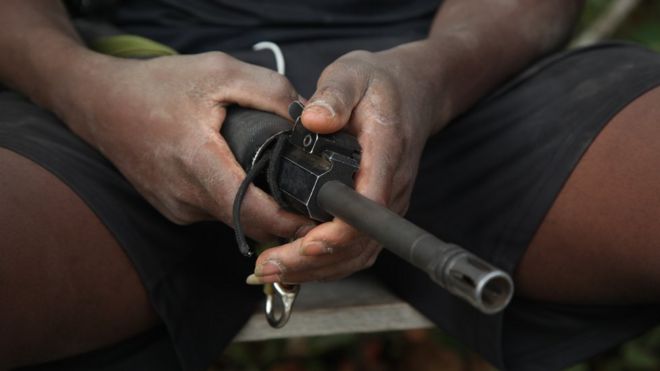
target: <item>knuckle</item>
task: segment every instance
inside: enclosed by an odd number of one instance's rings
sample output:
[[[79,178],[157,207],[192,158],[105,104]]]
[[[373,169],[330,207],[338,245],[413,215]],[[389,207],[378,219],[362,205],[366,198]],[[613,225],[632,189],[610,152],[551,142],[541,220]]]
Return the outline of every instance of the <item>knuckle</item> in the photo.
[[[369,51],[362,49],[358,49],[350,52],[344,55],[344,58],[349,59],[362,59],[360,60],[370,59],[373,57],[373,53]]]
[[[387,206],[390,198],[388,194],[390,193],[388,192],[379,192],[378,194],[370,195],[369,198],[373,201],[383,206]]]
[[[202,54],[204,62],[206,62],[210,68],[214,69],[221,68],[226,68],[234,58],[223,52],[217,51],[213,51]]]
[[[241,73],[241,64],[231,56],[225,53],[218,51],[204,53],[202,61],[201,68],[205,73],[200,74],[199,85],[203,86],[207,91],[217,93],[218,87],[227,87],[231,82],[235,81],[237,76]]]
[[[417,172],[409,167],[407,168],[402,168],[394,175],[393,179],[393,183],[397,185],[401,188],[400,194],[404,194],[407,193],[407,189],[413,182]]]
[[[371,241],[367,241],[364,246],[359,257],[358,256],[359,264],[359,269],[366,269],[372,267],[376,260],[380,249],[376,242]]]
[[[294,227],[292,228],[290,224],[284,223],[280,221],[277,224],[270,226],[269,225],[270,233],[280,238],[292,238],[295,233],[296,228]]]
[[[403,201],[393,210],[396,212],[400,215],[406,215],[410,207],[410,203],[407,196],[405,198],[405,201]]]
[[[348,70],[348,72],[368,72],[368,66],[370,66],[373,59],[373,53],[365,50],[354,50],[345,54],[335,61],[335,62],[328,66],[333,72]]]
[[[202,215],[203,213],[194,206],[193,200],[198,197],[194,195],[188,190],[184,190],[178,192],[175,196],[166,198],[161,201],[162,207],[158,208],[166,218],[175,224],[184,226],[197,222],[203,219]]]
[[[273,72],[269,72],[270,79],[274,90],[284,95],[288,98],[296,98],[297,95],[293,86],[289,80],[284,76],[280,74]]]
[[[173,223],[177,225],[184,226],[189,225],[199,220],[195,217],[192,213],[181,210],[168,210],[164,212],[165,217]]]
[[[346,104],[342,98],[345,93],[344,89],[341,88],[340,85],[334,82],[324,84],[318,89],[314,101],[321,99],[330,100],[334,103],[337,103],[341,106],[333,108],[342,108]]]
[[[141,189],[141,193],[150,204],[164,217],[171,222],[177,225],[187,225],[194,222],[192,215],[184,211],[184,209],[180,204],[175,197],[172,197],[168,194],[157,194],[148,190]]]
[[[364,77],[366,70],[361,63],[357,63],[353,58],[348,58],[344,56],[326,67],[321,73],[319,81],[326,83],[337,81],[341,81],[348,82],[357,78]]]
[[[354,271],[358,271],[367,268],[369,260],[370,260],[370,254],[369,254],[364,251],[361,253],[355,258]]]
[[[344,55],[333,64],[332,67],[354,74],[355,74],[355,77],[369,77],[376,66],[373,53],[365,50],[354,50]]]
[[[346,60],[338,61],[330,65],[324,69],[319,80],[323,82],[323,85],[333,86],[332,85],[352,86],[363,81],[368,80],[369,75],[369,71],[358,64],[352,63]]]
[[[373,266],[377,260],[378,254],[377,252],[373,252],[369,254],[368,253],[368,258],[366,261],[365,268],[369,268]]]

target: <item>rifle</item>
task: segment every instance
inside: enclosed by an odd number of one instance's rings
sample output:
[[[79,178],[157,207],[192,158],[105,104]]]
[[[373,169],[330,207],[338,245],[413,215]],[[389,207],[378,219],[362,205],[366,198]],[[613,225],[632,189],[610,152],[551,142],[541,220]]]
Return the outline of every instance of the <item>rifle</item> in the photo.
[[[433,281],[486,314],[495,314],[507,306],[513,294],[513,283],[509,275],[455,244],[446,243],[389,210],[362,196],[353,190],[353,174],[359,169],[360,147],[356,139],[349,134],[341,132],[329,135],[320,135],[306,130],[301,123],[302,104],[293,103],[289,113],[295,122],[292,128],[289,121],[270,113],[237,107],[229,107],[221,132],[241,166],[247,171],[247,176],[238,193],[234,205],[234,221],[239,247],[244,255],[251,256],[251,252],[242,232],[239,218],[242,195],[266,164],[264,154],[268,151],[273,160],[267,172],[269,191],[281,206],[301,213],[316,221],[323,222],[336,217],[378,241],[388,250],[428,274]],[[77,24],[87,40],[94,39],[91,46],[99,52],[120,57],[144,58],[176,54],[170,47],[140,37],[121,35],[121,32],[108,25],[83,24]],[[281,327],[287,322],[298,291],[298,286],[289,287],[275,283],[267,295],[266,316],[272,327]],[[274,314],[273,290],[277,293],[282,309],[279,317]],[[69,1],[76,10],[81,1]],[[121,52],[141,50],[141,55]],[[117,1],[109,0],[102,2],[111,5]],[[127,43],[140,48],[126,48]]]
[[[242,196],[251,182],[268,166],[265,184],[261,178],[262,188],[270,187],[270,192],[282,207],[298,212],[322,223],[336,217],[371,237],[402,259],[427,273],[434,282],[486,314],[494,314],[505,308],[513,295],[513,282],[508,274],[455,244],[445,242],[384,207],[353,191],[353,175],[359,169],[360,147],[355,137],[345,132],[323,135],[308,131],[301,123],[302,103],[293,103],[289,109],[290,116],[295,119],[294,125],[285,119],[270,113],[237,107],[229,107],[221,132],[237,159],[248,175],[237,195],[234,205],[234,220],[239,246],[244,255],[251,256],[252,252],[243,237],[238,218]],[[273,297],[267,293],[266,316],[272,327],[282,327],[288,319],[299,288],[275,284],[274,289],[280,297],[282,309],[279,318],[273,313]]]

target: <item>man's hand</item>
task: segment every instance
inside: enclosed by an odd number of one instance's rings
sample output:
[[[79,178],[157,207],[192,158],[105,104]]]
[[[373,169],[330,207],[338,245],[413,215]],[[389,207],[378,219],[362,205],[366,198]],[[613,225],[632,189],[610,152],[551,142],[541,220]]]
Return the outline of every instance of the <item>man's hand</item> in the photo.
[[[358,136],[364,152],[356,187],[359,192],[401,213],[406,209],[422,149],[428,136],[437,131],[504,80],[533,60],[559,46],[569,35],[583,1],[569,0],[546,1],[530,0],[507,2],[484,0],[445,0],[437,13],[428,38],[379,53],[353,52],[339,59],[325,70],[319,82],[316,94],[311,98],[302,118],[304,125],[315,132],[327,133],[345,128]],[[282,281],[297,282],[338,278],[369,266],[374,262],[379,250],[374,243],[336,219],[312,229],[305,237],[265,252],[258,259],[254,275],[247,278],[250,283]]]
[[[241,62],[223,53],[209,53],[197,55],[164,57],[148,60],[127,60],[101,55],[87,49],[76,34],[61,3],[47,0],[8,0],[0,5],[0,16],[5,32],[0,34],[0,44],[7,58],[0,58],[0,81],[23,93],[38,104],[56,113],[75,133],[104,154],[152,205],[172,221],[183,224],[212,219],[231,224],[233,198],[244,174],[219,132],[225,113],[225,106],[236,103],[243,106],[273,112],[288,118],[287,106],[299,97],[287,79],[270,70]],[[311,222],[300,216],[285,212],[265,193],[251,186],[244,201],[242,216],[246,233],[257,240],[269,240],[275,236],[290,238],[302,226]]]
[[[441,99],[437,95],[434,102],[424,92],[425,84],[419,84],[416,72],[409,63],[410,52],[421,45],[396,48],[382,53],[358,51],[345,55],[326,68],[318,82],[317,91],[307,104],[301,119],[307,129],[320,133],[330,133],[345,129],[357,136],[363,150],[361,166],[356,178],[356,191],[401,214],[407,209],[422,150],[427,138],[443,124],[434,116]],[[310,230],[305,236],[291,243],[265,251],[258,259],[254,276],[249,279],[252,283],[282,281],[288,284],[314,280],[337,279],[372,265],[380,250],[378,244],[337,219]]]
[[[74,131],[100,150],[113,163],[147,200],[169,219],[179,224],[189,224],[197,221],[217,219],[227,224],[231,223],[233,200],[244,174],[219,132],[226,113],[225,106],[236,103],[242,106],[274,112],[287,118],[287,106],[299,96],[287,79],[270,70],[241,62],[223,53],[208,53],[200,55],[164,57],[148,60],[123,60],[102,56],[69,83],[76,106],[63,112],[65,121]],[[283,211],[267,194],[252,186],[244,201],[242,220],[248,235],[259,240],[271,240],[274,236],[289,238],[294,236],[299,227],[311,223],[306,218]]]

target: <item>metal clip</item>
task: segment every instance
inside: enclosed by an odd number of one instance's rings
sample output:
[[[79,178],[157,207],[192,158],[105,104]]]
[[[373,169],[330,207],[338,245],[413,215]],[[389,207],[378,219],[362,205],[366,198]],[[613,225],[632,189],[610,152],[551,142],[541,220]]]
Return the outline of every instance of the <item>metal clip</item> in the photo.
[[[286,285],[278,283],[275,283],[265,286],[266,301],[265,312],[266,318],[270,326],[274,328],[281,328],[287,323],[291,315],[293,305],[300,289],[300,285]]]

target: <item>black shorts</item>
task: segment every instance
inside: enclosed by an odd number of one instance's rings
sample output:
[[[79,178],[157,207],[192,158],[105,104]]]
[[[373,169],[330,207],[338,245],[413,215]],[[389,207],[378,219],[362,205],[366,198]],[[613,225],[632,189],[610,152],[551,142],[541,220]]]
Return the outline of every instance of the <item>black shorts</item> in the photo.
[[[443,239],[457,243],[512,273],[531,239],[577,162],[604,125],[620,110],[643,93],[660,84],[660,55],[635,46],[614,44],[561,53],[538,62],[481,102],[427,143],[407,217]],[[58,119],[14,92],[0,91],[0,145],[40,164],[74,190],[108,228],[135,265],[157,314],[163,319],[184,370],[204,370],[221,352],[249,317],[262,297],[260,289],[245,285],[244,279],[251,271],[253,262],[238,253],[231,228],[210,221],[189,226],[176,226],[157,213],[98,152],[71,133]],[[425,276],[384,252],[372,270],[391,288],[446,331],[472,347],[497,367],[517,370],[556,369],[606,349],[660,322],[658,306],[570,306],[533,302],[516,298],[502,315],[484,316],[429,281]],[[323,66],[351,48],[383,49],[403,40],[384,39],[311,43],[283,46],[289,78],[308,97]],[[240,51],[233,54],[249,62],[274,67],[270,52]]]

